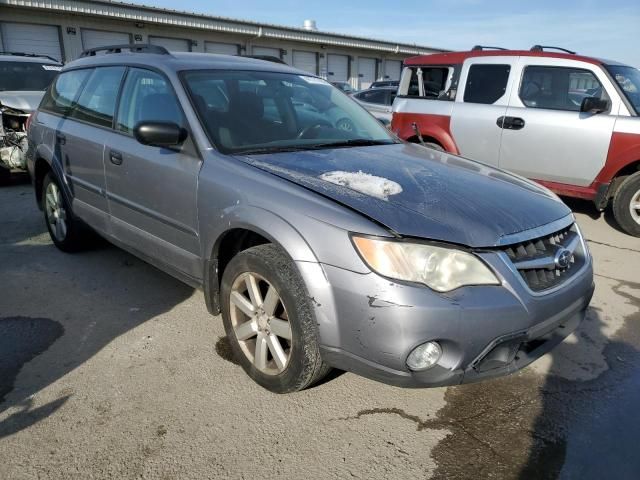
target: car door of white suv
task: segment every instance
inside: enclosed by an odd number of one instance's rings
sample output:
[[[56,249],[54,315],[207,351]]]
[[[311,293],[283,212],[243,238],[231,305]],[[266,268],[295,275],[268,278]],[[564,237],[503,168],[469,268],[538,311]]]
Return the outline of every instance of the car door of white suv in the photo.
[[[514,73],[518,80],[511,92],[509,106],[505,114],[500,155],[500,167],[510,170],[529,178],[551,182],[581,186],[589,186],[605,164],[614,125],[621,103],[610,80],[599,67],[582,61],[531,56],[520,58]],[[609,111],[598,113],[584,113],[580,111],[582,100],[588,96],[611,100]]]
[[[454,104],[451,120],[451,130],[460,154],[465,157],[497,166],[499,161],[500,145],[502,130],[496,126],[496,119],[505,115],[508,105],[509,95],[513,81],[512,69],[517,64],[518,56],[487,56],[485,57],[473,57],[464,62],[462,67],[458,90]]]

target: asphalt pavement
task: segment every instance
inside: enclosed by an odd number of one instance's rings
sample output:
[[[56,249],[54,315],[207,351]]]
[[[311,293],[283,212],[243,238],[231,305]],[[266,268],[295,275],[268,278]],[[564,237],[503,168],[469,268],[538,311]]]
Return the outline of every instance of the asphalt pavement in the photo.
[[[99,242],[87,252],[71,255],[60,252],[51,244],[29,183],[19,179],[10,186],[0,188],[0,479],[85,479],[330,478],[640,478],[640,457],[637,444],[640,426],[640,239],[621,234],[608,214],[598,217],[587,202],[570,201],[595,257],[596,292],[586,320],[558,349],[513,376],[471,385],[431,389],[399,389],[339,371],[314,388],[293,395],[274,395],[254,384],[231,359],[220,318],[207,314],[202,294],[115,247]]]

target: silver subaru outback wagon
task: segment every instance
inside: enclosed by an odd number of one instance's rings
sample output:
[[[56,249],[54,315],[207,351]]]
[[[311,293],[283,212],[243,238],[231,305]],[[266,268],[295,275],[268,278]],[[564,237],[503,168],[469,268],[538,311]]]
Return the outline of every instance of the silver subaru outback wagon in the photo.
[[[51,86],[30,124],[28,166],[52,241],[63,251],[76,251],[84,246],[89,229],[189,284],[203,289],[209,312],[221,315],[233,352],[248,375],[265,388],[282,394],[314,385],[333,367],[399,386],[426,387],[470,382],[515,372],[556,346],[580,324],[593,292],[592,259],[570,209],[544,187],[486,165],[398,140],[361,106],[323,80],[287,66],[254,59],[194,53],[170,53],[158,46],[120,46],[90,52],[66,66]]]

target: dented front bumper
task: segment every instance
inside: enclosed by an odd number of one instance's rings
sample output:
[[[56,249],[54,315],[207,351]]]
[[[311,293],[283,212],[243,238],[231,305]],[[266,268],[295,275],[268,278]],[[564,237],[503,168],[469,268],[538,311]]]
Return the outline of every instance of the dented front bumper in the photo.
[[[396,283],[372,273],[362,274],[322,264],[323,280],[308,265],[300,267],[314,301],[324,360],[336,368],[348,370],[385,383],[407,387],[430,387],[472,382],[515,372],[551,350],[574,331],[584,317],[594,289],[591,260],[562,288],[545,295],[532,295],[497,255],[491,263],[501,278],[503,285],[464,287],[443,295],[421,286]],[[434,367],[420,372],[411,371],[405,363],[409,353],[417,346],[428,341],[437,341],[443,349],[442,357]]]

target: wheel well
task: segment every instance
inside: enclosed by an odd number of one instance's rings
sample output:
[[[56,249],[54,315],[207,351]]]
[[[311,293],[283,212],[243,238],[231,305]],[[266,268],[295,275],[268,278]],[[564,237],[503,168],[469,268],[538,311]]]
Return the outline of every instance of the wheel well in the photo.
[[[639,171],[640,171],[640,159],[627,165],[617,172],[611,181],[611,185],[607,193],[607,201],[615,196],[616,193],[620,186],[627,177]]]
[[[226,267],[232,258],[240,252],[252,247],[263,244],[271,243],[268,239],[253,231],[246,229],[232,229],[225,233],[223,237],[219,240],[215,255],[216,253],[218,276],[217,274],[218,283],[220,283],[223,274]]]
[[[436,139],[434,137],[428,136],[423,135],[422,137],[424,142],[427,143],[433,143],[438,145],[445,150],[447,149]],[[420,139],[416,136],[412,136],[407,139],[407,142],[420,144]]]
[[[225,270],[231,259],[239,253],[249,248],[263,244],[272,243],[269,239],[249,229],[237,228],[226,232],[217,240],[206,274],[204,289],[205,298],[208,310],[213,314],[220,314],[219,291],[220,283]]]
[[[42,208],[42,191],[44,178],[51,168],[47,162],[43,158],[38,158],[35,163],[34,170],[34,183],[37,205],[38,203],[39,208]]]

